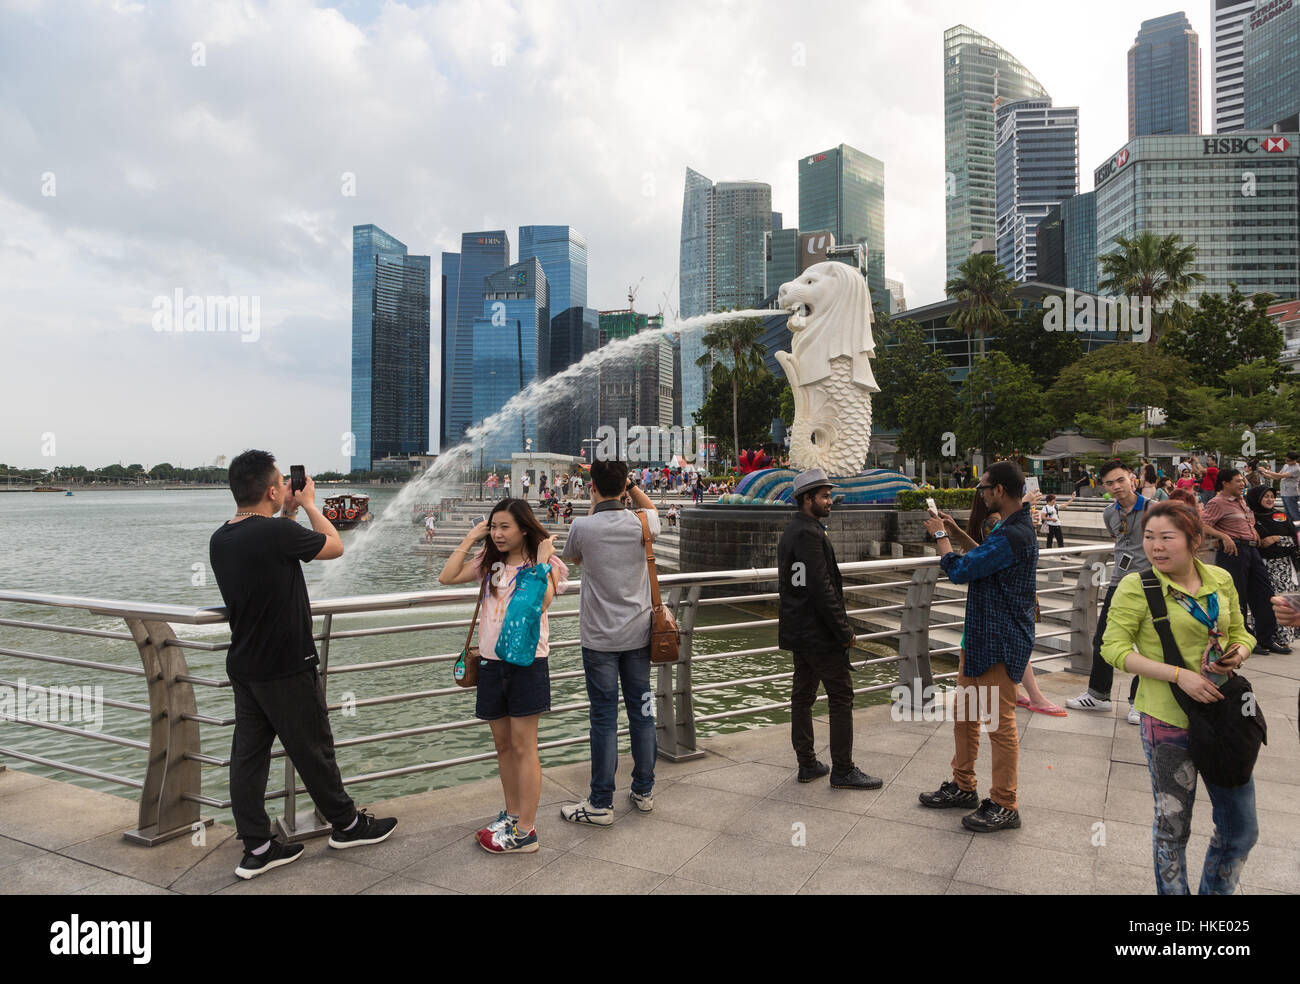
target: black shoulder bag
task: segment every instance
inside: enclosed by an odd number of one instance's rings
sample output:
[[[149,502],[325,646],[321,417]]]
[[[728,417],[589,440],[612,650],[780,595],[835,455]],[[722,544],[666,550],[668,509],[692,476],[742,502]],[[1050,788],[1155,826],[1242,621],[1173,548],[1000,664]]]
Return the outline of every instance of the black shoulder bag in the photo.
[[[1239,673],[1234,673],[1218,688],[1225,699],[1210,703],[1200,703],[1186,694],[1175,684],[1169,683],[1173,695],[1189,721],[1189,752],[1194,765],[1207,781],[1222,787],[1240,787],[1250,780],[1262,744],[1267,744],[1267,724],[1249,682]],[[1172,635],[1164,593],[1155,572],[1145,570],[1140,577],[1155,628],[1162,644],[1164,662],[1187,669]]]

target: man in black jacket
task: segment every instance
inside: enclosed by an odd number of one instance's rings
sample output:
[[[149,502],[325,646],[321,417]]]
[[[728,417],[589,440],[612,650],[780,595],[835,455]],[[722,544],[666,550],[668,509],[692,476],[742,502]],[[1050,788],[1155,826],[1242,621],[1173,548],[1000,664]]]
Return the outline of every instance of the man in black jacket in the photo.
[[[832,787],[852,789],[879,789],[883,780],[865,774],[853,764],[853,692],[850,676],[850,654],[855,635],[846,615],[840,574],[834,552],[821,520],[830,515],[832,486],[823,470],[815,469],[797,475],[792,496],[798,511],[781,536],[778,547],[779,589],[780,597],[779,646],[793,652],[794,673],[792,684],[792,743],[799,762],[798,781],[807,783],[829,773]],[[831,769],[816,759],[811,712],[819,682],[825,686],[830,708]]]

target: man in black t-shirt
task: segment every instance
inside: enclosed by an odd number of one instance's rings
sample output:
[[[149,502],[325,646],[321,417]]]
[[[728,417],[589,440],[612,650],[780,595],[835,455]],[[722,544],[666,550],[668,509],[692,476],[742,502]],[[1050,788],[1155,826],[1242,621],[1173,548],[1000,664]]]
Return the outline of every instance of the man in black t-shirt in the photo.
[[[232,637],[226,665],[235,700],[235,723],[230,772],[232,808],[239,838],[244,842],[244,855],[235,875],[248,879],[300,858],[304,847],[274,842],[264,802],[273,740],[278,736],[318,809],[334,828],[328,844],[337,849],[383,842],[396,826],[396,819],[378,819],[358,810],[344,789],[336,761],[312,630],[309,600],[300,562],[341,557],[344,547],[337,531],[314,504],[314,482],[308,477],[304,488],[295,494],[287,487],[272,454],[251,449],[236,457],[229,467],[229,483],[238,507],[235,517],[216,530],[210,540],[210,562],[226,607]],[[307,531],[292,518],[301,505],[313,527]]]

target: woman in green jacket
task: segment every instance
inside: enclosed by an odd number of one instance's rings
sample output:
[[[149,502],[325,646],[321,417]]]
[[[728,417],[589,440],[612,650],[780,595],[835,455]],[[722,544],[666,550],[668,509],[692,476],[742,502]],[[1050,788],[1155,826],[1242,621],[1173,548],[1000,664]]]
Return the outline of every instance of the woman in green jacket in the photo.
[[[1141,678],[1134,705],[1141,715],[1141,738],[1151,777],[1154,800],[1153,851],[1158,894],[1188,894],[1186,855],[1198,774],[1188,751],[1188,720],[1170,689],[1176,685],[1195,701],[1207,703],[1224,699],[1216,685],[1248,658],[1256,642],[1247,632],[1231,574],[1195,558],[1201,542],[1201,522],[1194,508],[1172,500],[1148,506],[1143,519],[1144,548],[1166,598],[1169,622],[1183,665],[1166,664],[1138,573],[1126,575],[1113,596],[1101,653],[1108,663]],[[1240,787],[1220,787],[1205,781],[1212,804],[1215,831],[1206,855],[1199,894],[1233,894],[1248,854],[1258,835],[1253,779]]]

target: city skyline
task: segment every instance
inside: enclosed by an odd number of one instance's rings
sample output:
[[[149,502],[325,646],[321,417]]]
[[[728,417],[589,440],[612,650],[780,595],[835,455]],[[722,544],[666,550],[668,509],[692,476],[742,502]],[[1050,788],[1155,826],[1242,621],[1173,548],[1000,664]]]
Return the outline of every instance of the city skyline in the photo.
[[[616,310],[643,276],[636,307],[650,314],[676,307],[683,169],[771,184],[771,209],[797,221],[797,154],[846,142],[882,160],[888,172],[886,277],[904,282],[912,307],[941,299],[944,278],[942,32],[963,23],[1013,52],[1061,105],[1079,105],[1081,187],[1126,134],[1125,58],[1140,21],[1172,12],[1165,3],[1101,4],[1087,15],[1046,9],[1030,21],[995,3],[844,4],[792,27],[779,4],[756,4],[741,22],[728,5],[668,4],[653,12],[614,13],[596,5],[346,4],[334,9],[288,0],[240,8],[32,5],[0,12],[0,66],[11,97],[0,113],[0,134],[10,151],[0,182],[1,274],[9,351],[2,380],[10,406],[0,427],[0,460],[24,467],[120,460],[207,462],[257,445],[320,470],[345,470],[342,434],[349,430],[351,230],[369,222],[397,234],[415,255],[455,251],[461,231],[563,222],[589,240],[589,307]],[[174,292],[261,299],[259,335],[156,333],[149,328],[152,301]],[[163,404],[158,389],[133,383],[144,375],[174,381],[186,410]],[[1199,36],[1210,37],[1210,6],[1204,2],[1186,9]],[[528,155],[498,152],[506,118]],[[430,284],[432,334],[440,336],[441,277]],[[693,51],[699,37],[718,37],[709,60]],[[860,69],[851,88],[833,82],[846,64]],[[431,377],[440,377],[441,339],[431,353]],[[581,61],[566,60],[573,37],[582,38]],[[42,456],[44,433],[57,439],[56,454]]]

